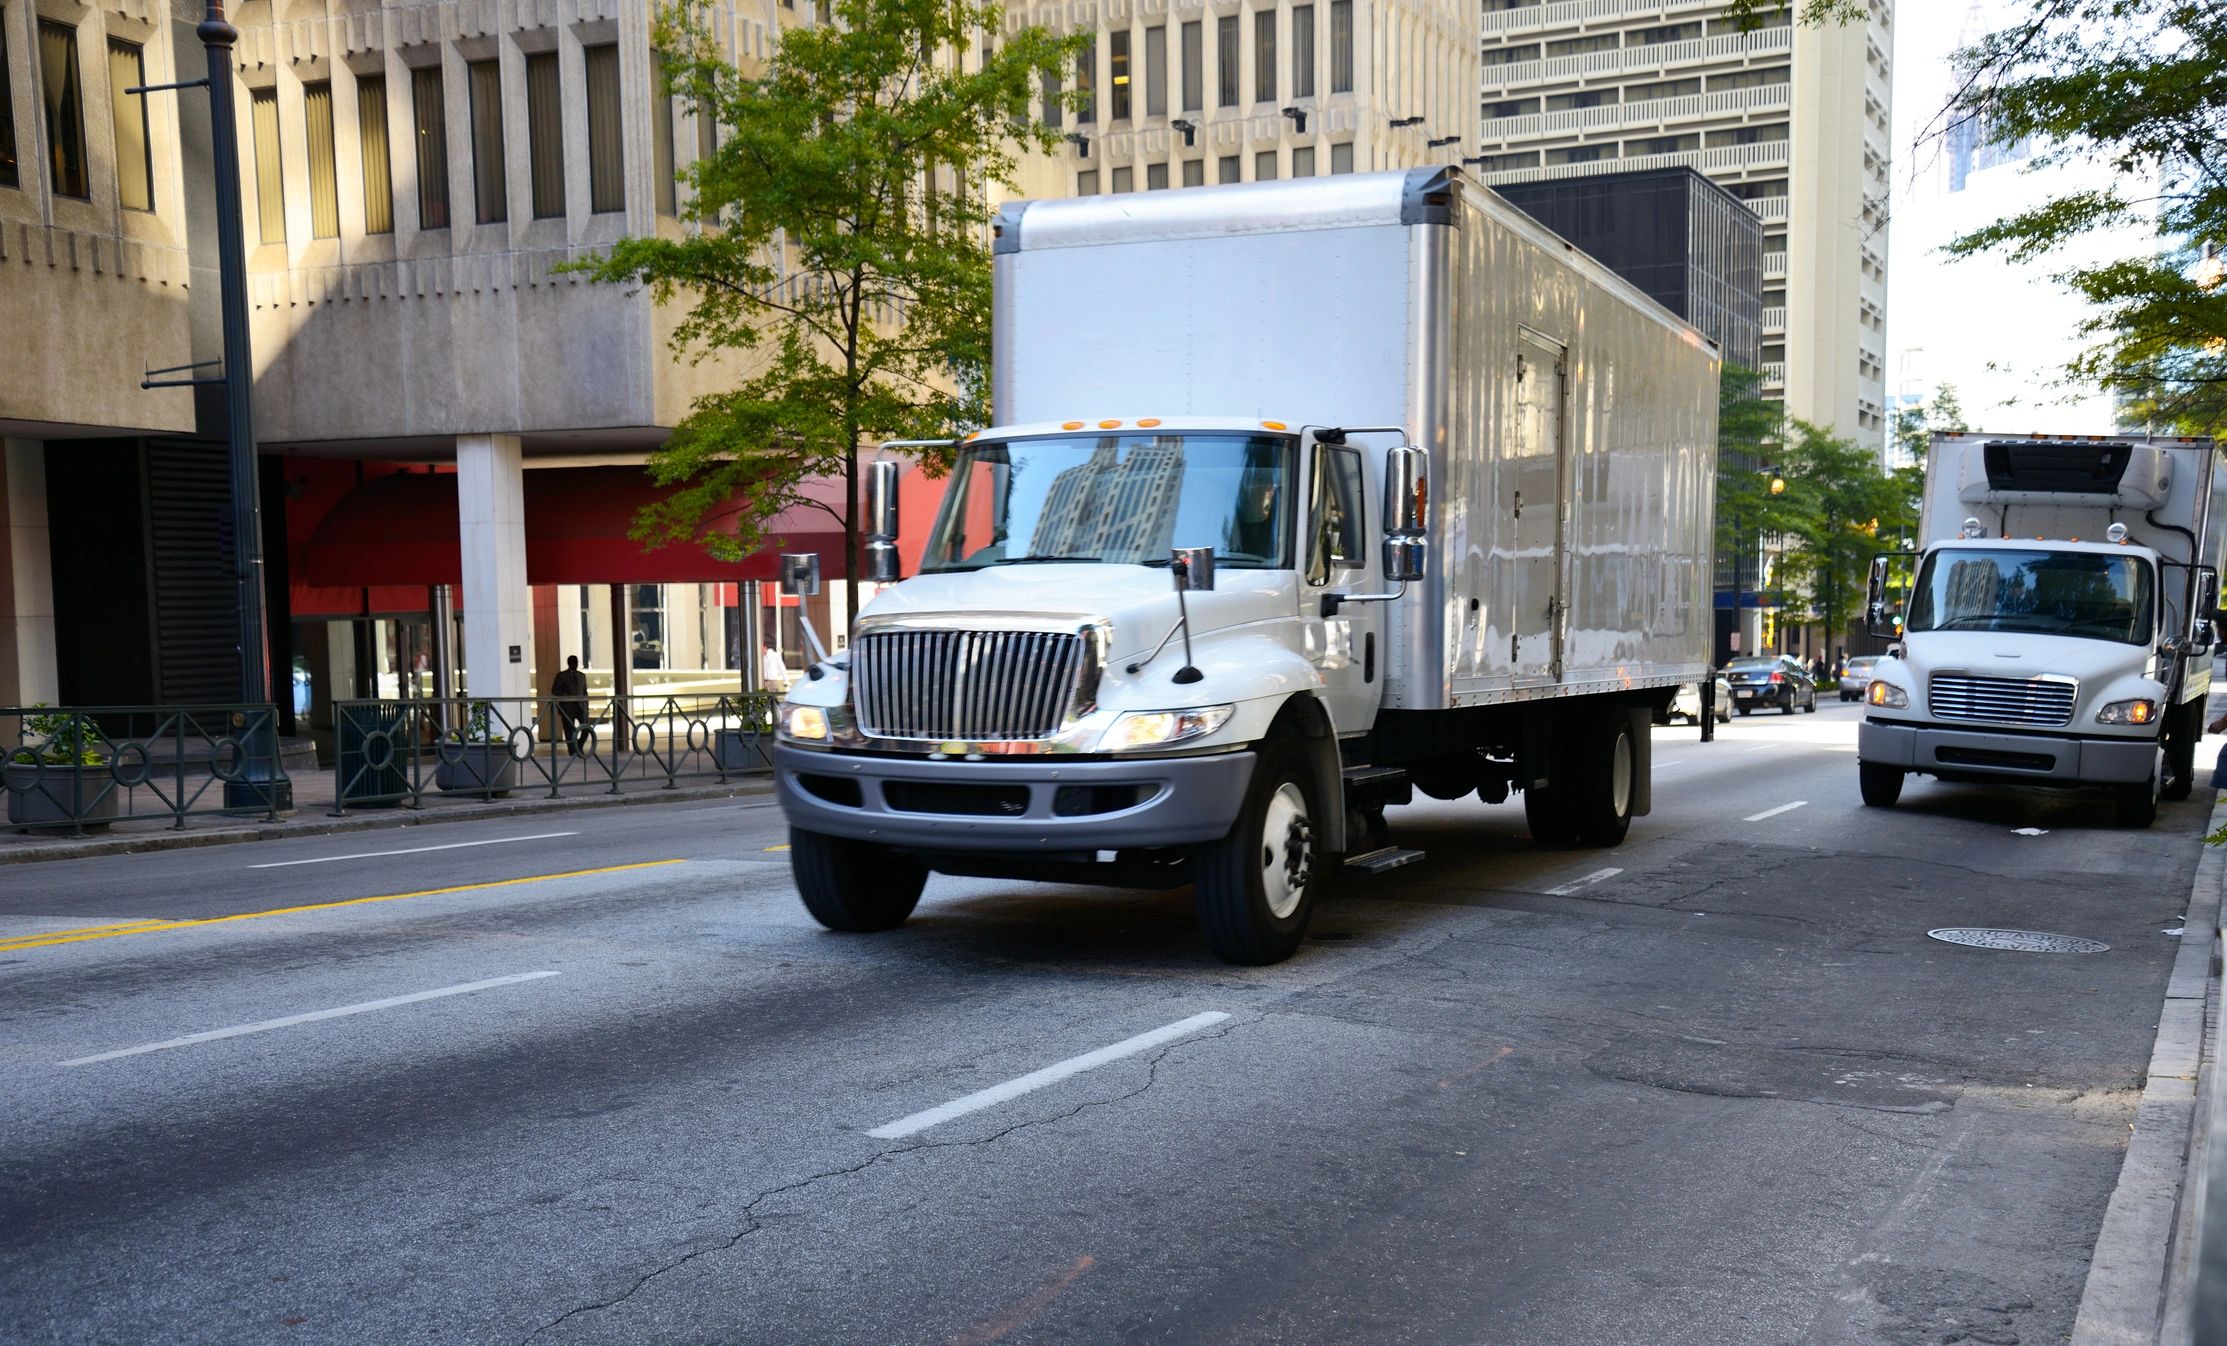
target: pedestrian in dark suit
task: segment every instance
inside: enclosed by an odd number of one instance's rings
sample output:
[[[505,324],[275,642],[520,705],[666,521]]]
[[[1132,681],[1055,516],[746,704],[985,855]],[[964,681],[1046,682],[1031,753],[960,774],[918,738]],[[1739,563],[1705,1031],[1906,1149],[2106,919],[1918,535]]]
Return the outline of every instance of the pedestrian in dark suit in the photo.
[[[568,752],[577,757],[588,731],[587,679],[580,669],[578,656],[569,656],[565,669],[556,674],[551,689],[555,710],[564,727]]]

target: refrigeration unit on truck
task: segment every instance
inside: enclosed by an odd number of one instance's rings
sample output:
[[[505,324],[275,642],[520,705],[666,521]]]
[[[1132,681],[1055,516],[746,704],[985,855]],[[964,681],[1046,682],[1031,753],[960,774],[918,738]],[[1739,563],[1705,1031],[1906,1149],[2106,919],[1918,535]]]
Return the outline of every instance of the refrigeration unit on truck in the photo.
[[[1331,865],[1381,870],[1417,857],[1389,843],[1383,810],[1419,789],[1438,799],[1524,797],[1532,836],[1547,844],[1613,846],[1649,807],[1649,718],[1707,667],[1718,359],[1709,342],[1626,283],[1453,171],[1437,169],[1007,205],[994,239],[993,425],[961,441],[917,574],[876,593],[844,650],[792,688],[778,713],[777,774],[797,885],[812,915],[835,930],[885,930],[908,917],[929,873],[1160,888],[1191,884],[1209,943],[1235,962],[1279,961],[1300,941]],[[894,578],[895,461],[869,472],[870,570]]]
[[[2219,540],[2214,504],[2224,484],[2212,440],[2139,436],[2086,437],[1936,434],[1927,461],[1918,553],[1875,561],[1869,606],[1872,630],[1899,641],[1871,671],[1859,739],[1861,790],[1867,805],[1893,806],[1911,773],[1953,781],[2101,787],[2111,792],[2120,824],[2145,828],[2155,819],[2159,799],[2186,799],[2193,785],[2215,637]]]

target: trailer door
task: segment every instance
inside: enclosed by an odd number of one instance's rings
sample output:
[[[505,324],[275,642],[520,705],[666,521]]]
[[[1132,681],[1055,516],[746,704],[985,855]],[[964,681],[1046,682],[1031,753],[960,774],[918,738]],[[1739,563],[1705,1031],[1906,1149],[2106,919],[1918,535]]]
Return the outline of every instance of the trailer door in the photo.
[[[1561,676],[1563,501],[1566,495],[1566,354],[1563,346],[1525,329],[1518,343],[1516,379],[1516,443],[1510,461],[1512,529],[1515,542],[1514,570],[1515,590],[1510,603],[1511,640],[1510,663],[1516,682],[1552,682]]]

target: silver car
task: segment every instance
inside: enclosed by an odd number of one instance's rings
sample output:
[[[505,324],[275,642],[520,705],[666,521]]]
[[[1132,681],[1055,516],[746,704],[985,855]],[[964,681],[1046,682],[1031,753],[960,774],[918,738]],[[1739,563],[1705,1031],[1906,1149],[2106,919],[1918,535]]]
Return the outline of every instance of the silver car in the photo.
[[[1696,684],[1680,684],[1665,718],[1699,724],[1701,717],[1700,685]],[[1715,714],[1718,722],[1729,722],[1732,715],[1732,698],[1729,686],[1722,673],[1714,675]]]
[[[1880,656],[1857,656],[1847,660],[1838,682],[1840,701],[1847,702],[1860,700],[1864,694]]]

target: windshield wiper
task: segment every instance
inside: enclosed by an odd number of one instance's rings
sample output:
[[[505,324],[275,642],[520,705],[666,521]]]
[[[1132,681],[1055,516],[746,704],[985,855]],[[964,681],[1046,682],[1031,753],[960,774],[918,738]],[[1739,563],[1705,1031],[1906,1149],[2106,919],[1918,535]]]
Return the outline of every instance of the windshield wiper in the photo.
[[[990,564],[999,565],[1014,565],[1064,563],[1102,563],[1102,558],[1097,556],[1065,555],[1031,555],[1022,557],[1006,558]]]

